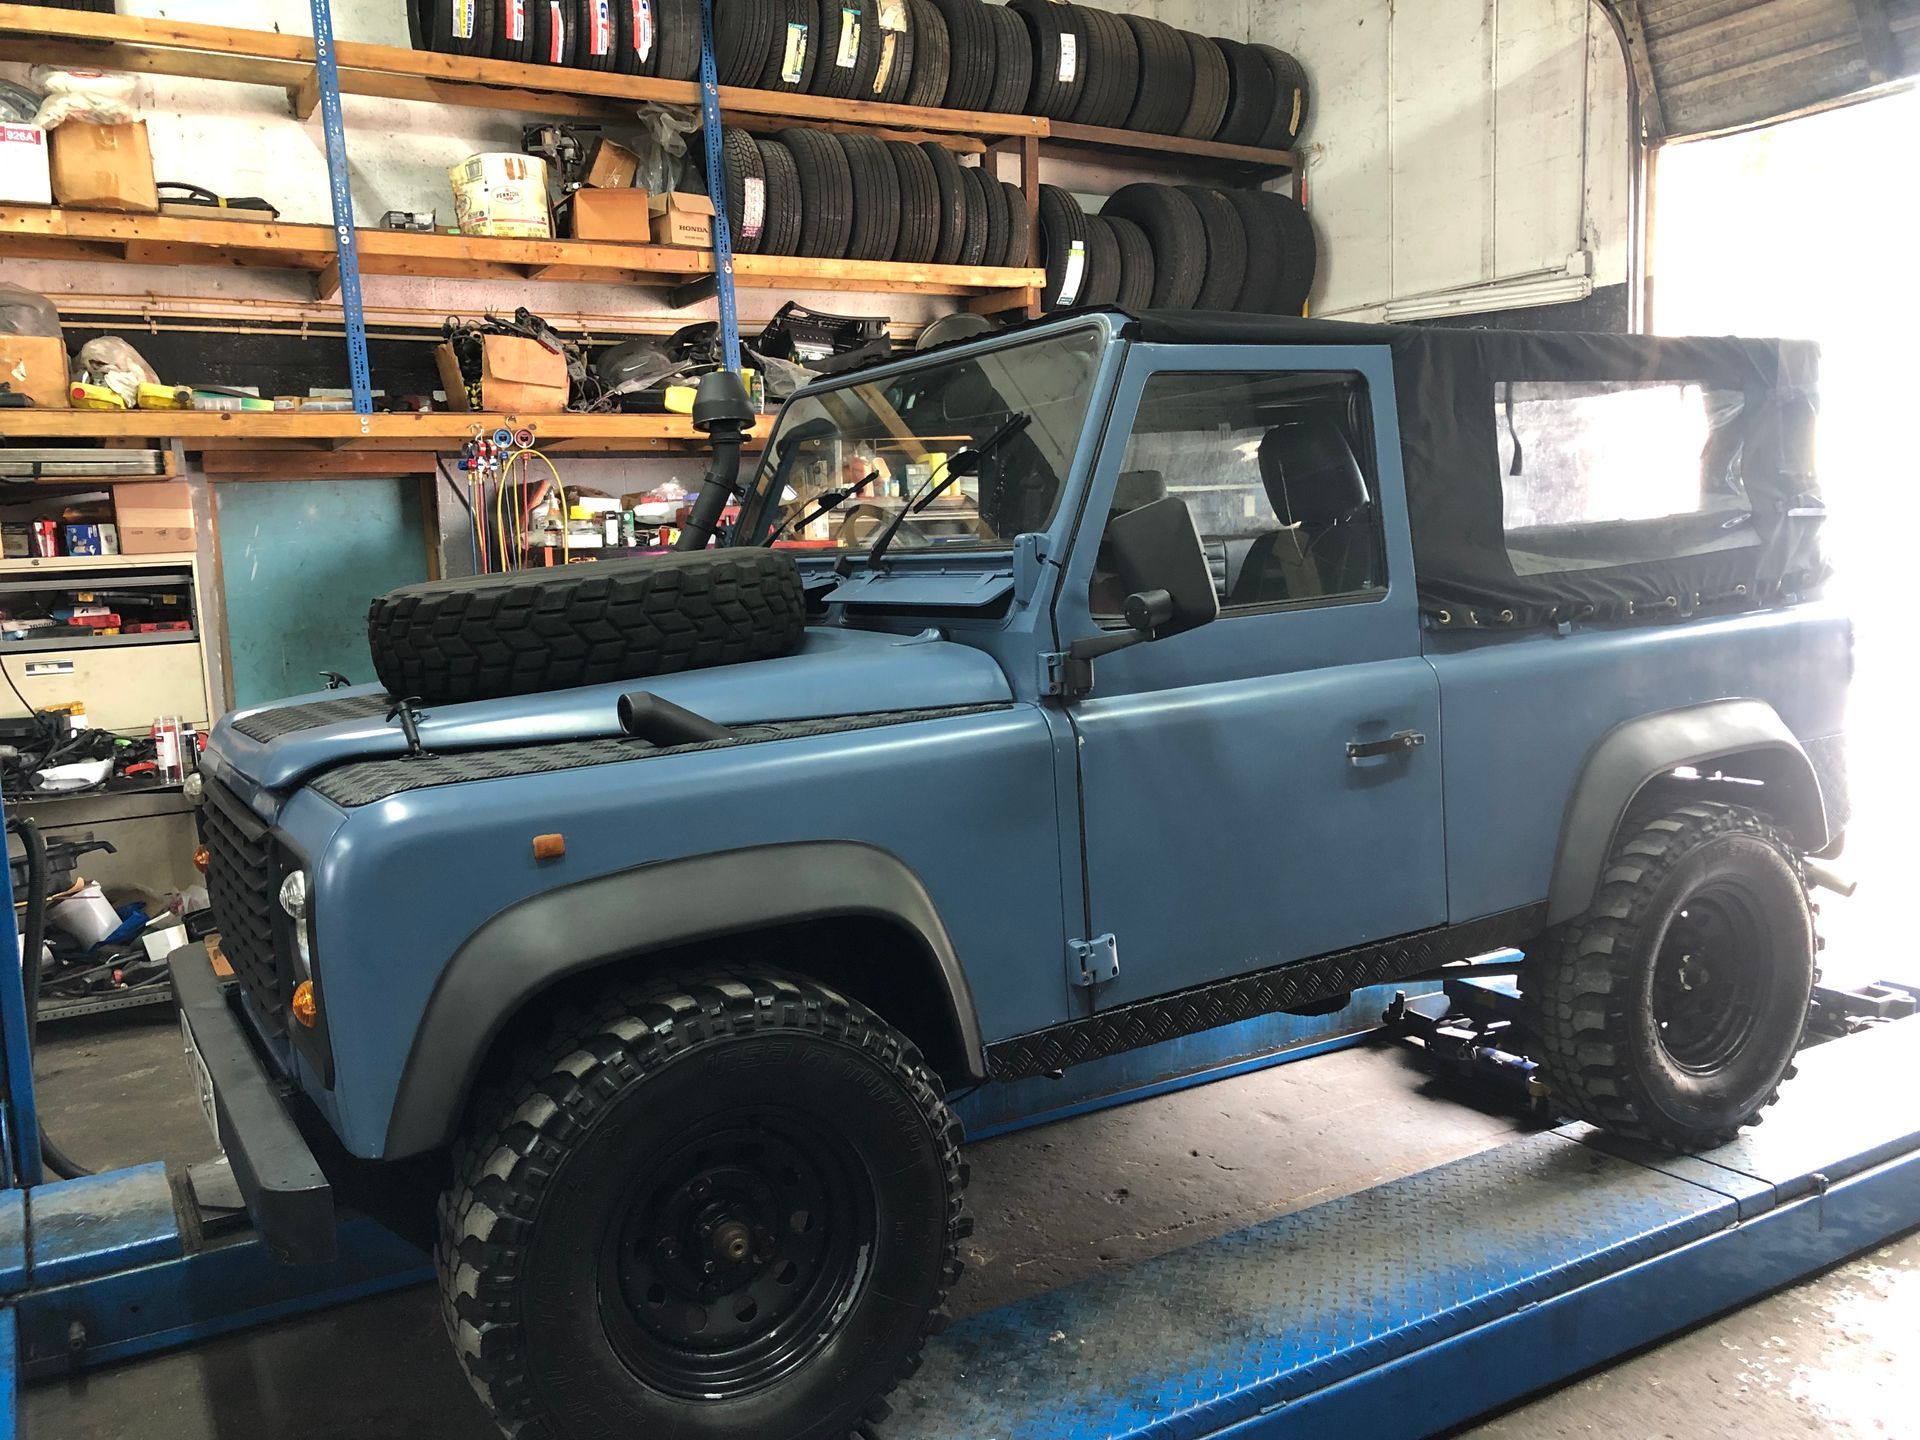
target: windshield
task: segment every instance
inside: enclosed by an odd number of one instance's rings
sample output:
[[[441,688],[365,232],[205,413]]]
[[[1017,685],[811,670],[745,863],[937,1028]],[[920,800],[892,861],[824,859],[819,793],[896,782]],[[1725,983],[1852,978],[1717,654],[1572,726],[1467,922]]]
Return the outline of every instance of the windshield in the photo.
[[[1091,327],[1002,348],[925,364],[881,380],[858,380],[807,395],[788,404],[746,500],[735,544],[763,544],[770,535],[782,546],[836,553],[866,550],[914,495],[939,490],[937,496],[902,522],[891,551],[1006,548],[1017,534],[1045,529],[1055,515],[1084,422],[1102,345],[1102,331]],[[977,471],[949,480],[948,463],[957,452],[994,434],[1015,414],[1029,421],[981,458]]]

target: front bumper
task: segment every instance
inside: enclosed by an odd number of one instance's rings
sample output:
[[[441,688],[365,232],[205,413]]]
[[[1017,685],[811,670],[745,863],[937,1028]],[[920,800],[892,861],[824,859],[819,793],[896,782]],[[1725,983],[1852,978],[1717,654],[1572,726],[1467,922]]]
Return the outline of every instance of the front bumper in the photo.
[[[286,1084],[272,1073],[252,1043],[237,1009],[238,986],[215,975],[205,947],[197,942],[173,950],[168,959],[177,1010],[211,1084],[211,1117],[259,1238],[276,1260],[288,1264],[319,1264],[336,1259],[336,1230],[332,1188],[285,1105]]]

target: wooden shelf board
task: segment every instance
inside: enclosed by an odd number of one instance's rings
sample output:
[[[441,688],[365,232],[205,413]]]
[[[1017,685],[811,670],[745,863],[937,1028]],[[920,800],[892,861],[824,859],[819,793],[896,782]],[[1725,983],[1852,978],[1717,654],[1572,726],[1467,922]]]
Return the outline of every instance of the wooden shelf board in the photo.
[[[1122,155],[1187,170],[1198,164],[1214,169],[1267,178],[1288,174],[1296,168],[1297,158],[1292,151],[1280,151],[1054,121],[1041,143],[1042,154],[1080,151]]]
[[[294,270],[316,274],[321,300],[338,292],[331,227],[13,206],[0,208],[0,254],[17,257]],[[682,285],[712,273],[712,252],[681,247],[595,241],[507,239],[365,229],[357,232],[361,269],[366,274],[465,279],[626,284],[665,288]],[[1043,272],[1024,268],[917,265],[745,254],[736,258],[736,283],[745,286],[926,294],[969,297],[1043,284]]]
[[[0,575],[21,575],[35,573],[89,572],[106,569],[140,569],[175,568],[194,565],[196,558],[192,553],[141,554],[88,557],[31,557],[0,560]]]
[[[311,37],[186,22],[0,4],[0,58],[205,78],[285,89],[296,114],[305,119],[317,104],[317,87],[312,82],[314,52]],[[338,40],[335,55],[342,93],[530,113],[630,117],[635,104],[650,101],[697,107],[698,84],[442,54]],[[1045,135],[1049,122],[1042,117],[927,108],[722,86],[720,100],[723,115],[890,127],[966,138]]]
[[[526,415],[444,412],[358,416],[351,413],[25,410],[7,412],[0,420],[0,435],[8,439],[179,440],[187,451],[277,452],[290,450],[423,451],[447,453],[459,449],[470,435],[524,426],[534,429],[540,449],[548,453],[639,453],[706,449],[707,440],[686,416],[582,414]],[[222,463],[223,474],[234,474],[236,467]]]

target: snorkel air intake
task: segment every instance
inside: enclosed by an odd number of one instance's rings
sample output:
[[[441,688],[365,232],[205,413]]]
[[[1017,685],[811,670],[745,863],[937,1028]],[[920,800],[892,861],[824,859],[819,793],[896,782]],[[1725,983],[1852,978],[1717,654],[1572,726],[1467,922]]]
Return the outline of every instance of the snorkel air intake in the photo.
[[[741,378],[733,371],[717,370],[703,377],[698,384],[692,409],[693,424],[709,436],[714,454],[688,522],[682,529],[675,548],[681,551],[706,549],[728,503],[736,497],[743,442],[756,417]]]

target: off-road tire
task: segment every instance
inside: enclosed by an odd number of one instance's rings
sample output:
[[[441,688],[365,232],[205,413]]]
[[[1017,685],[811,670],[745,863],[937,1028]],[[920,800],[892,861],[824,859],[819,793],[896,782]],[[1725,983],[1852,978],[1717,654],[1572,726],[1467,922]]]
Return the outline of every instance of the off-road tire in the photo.
[[[1018,114],[1022,112],[1032,88],[1035,62],[1031,39],[1025,24],[1017,14],[1002,4],[979,6],[986,17],[990,43],[983,52],[993,57],[991,85],[977,107],[994,113]]]
[[[391,695],[417,697],[431,706],[614,682],[778,656],[798,645],[804,627],[804,599],[797,568],[789,555],[761,548],[727,548],[540,571],[466,577],[401,587],[371,602],[367,630],[375,672]]]
[[[911,1042],[856,1002],[815,983],[768,970],[745,968],[672,976],[609,991],[594,1003],[564,1010],[476,1098],[452,1154],[453,1183],[440,1199],[435,1256],[444,1320],[469,1381],[504,1433],[518,1440],[554,1440],[578,1430],[557,1420],[558,1395],[598,1433],[675,1436],[679,1440],[839,1440],[886,1419],[886,1394],[918,1369],[926,1339],[945,1325],[947,1297],[964,1270],[958,1247],[973,1231],[963,1203],[968,1171],[960,1156],[960,1127],[943,1101],[941,1085]],[[679,1398],[639,1377],[610,1340],[603,1307],[620,1303],[608,1289],[608,1258],[582,1249],[582,1236],[609,1231],[629,1201],[633,1147],[648,1140],[673,1145],[690,1129],[778,1111],[798,1114],[847,1150],[875,1205],[862,1250],[871,1269],[828,1323],[827,1337],[795,1369],[730,1399]]]
[[[1528,1031],[1553,1098],[1564,1112],[1626,1136],[1682,1151],[1724,1144],[1774,1102],[1803,1036],[1819,946],[1798,855],[1766,818],[1748,809],[1698,801],[1665,813],[1630,817],[1587,912],[1550,935],[1528,959],[1520,975]],[[1731,1015],[1750,1007],[1752,1019],[1726,1036],[1690,1037],[1691,1051],[1675,1044],[1679,1031],[1658,1017],[1663,985],[1672,985],[1673,946],[1690,951],[1692,932],[1674,927],[1702,924],[1709,908],[1742,917],[1732,931],[1742,942],[1707,952],[1707,965],[1738,964],[1732,983],[1751,986]],[[1736,950],[1737,963],[1713,958]]]

